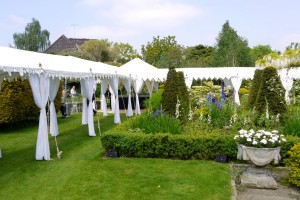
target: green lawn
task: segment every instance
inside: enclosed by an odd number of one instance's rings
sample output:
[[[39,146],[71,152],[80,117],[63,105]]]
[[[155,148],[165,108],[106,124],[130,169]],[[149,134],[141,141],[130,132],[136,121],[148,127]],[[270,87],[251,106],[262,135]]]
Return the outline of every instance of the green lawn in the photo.
[[[49,135],[52,161],[35,161],[35,148],[37,132],[37,126],[10,131],[0,132],[0,146],[2,150],[2,159],[0,159],[0,199],[98,199],[154,199],[188,199],[231,200],[230,170],[228,165],[217,163],[213,161],[204,161],[192,160],[186,161],[176,160],[154,159],[112,158],[104,158],[100,156],[104,153],[101,143],[97,126],[97,120],[95,116],[95,129],[97,133],[97,137],[89,137],[87,125],[81,125],[81,114],[70,116],[70,118],[58,118],[60,136],[56,137],[60,148],[63,152],[61,161],[56,158],[55,139]],[[113,122],[113,115],[106,118],[100,118],[101,130],[103,132],[115,126]],[[123,115],[122,120],[126,120]]]

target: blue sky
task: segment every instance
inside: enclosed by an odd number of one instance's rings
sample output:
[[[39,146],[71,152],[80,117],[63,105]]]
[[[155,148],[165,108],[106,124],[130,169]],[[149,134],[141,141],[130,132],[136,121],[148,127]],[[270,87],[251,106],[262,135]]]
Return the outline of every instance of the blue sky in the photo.
[[[300,42],[300,1],[296,0],[272,0],[253,0],[249,1],[235,0],[125,0],[39,0],[12,0],[6,1],[2,0],[0,3],[0,46],[8,46],[13,43],[13,34],[24,32],[26,24],[32,21],[32,17],[36,19],[40,22],[42,29],[47,29],[50,33],[50,41],[53,42],[64,33],[68,37],[96,39],[102,39],[106,38],[110,41],[117,42],[123,42],[131,44],[136,50],[140,51],[142,45],[152,41],[152,38],[157,36],[164,37],[170,35],[175,36],[178,43],[185,46],[191,46],[200,44],[207,45],[214,45],[217,37],[224,23],[229,20],[231,27],[235,29],[239,35],[247,39],[250,47],[260,44],[265,45],[270,45],[272,49],[283,51],[292,42]]]

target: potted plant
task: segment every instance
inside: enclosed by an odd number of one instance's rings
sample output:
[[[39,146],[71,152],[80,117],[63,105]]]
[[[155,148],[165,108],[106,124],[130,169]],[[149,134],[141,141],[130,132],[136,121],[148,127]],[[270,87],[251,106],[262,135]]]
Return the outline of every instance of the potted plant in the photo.
[[[239,131],[239,134],[235,135],[234,139],[238,142],[238,152],[237,159],[244,160],[249,160],[253,162],[257,166],[264,166],[268,164],[274,160],[275,165],[279,163],[280,157],[280,145],[286,141],[283,134],[279,134],[277,130],[270,131],[262,130],[255,131],[252,129],[248,131],[243,129]]]

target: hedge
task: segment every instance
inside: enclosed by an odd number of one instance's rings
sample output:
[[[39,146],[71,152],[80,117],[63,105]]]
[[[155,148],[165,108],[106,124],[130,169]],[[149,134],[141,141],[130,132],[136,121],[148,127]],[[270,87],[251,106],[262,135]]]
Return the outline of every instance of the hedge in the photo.
[[[231,134],[227,135],[214,133],[201,136],[187,135],[177,135],[162,133],[153,134],[135,133],[127,133],[116,131],[105,132],[101,137],[102,145],[107,152],[116,151],[120,157],[153,158],[187,159],[201,159],[206,160],[211,159],[215,159],[217,155],[227,155],[230,160],[236,160],[237,152],[237,145]],[[286,136],[287,142],[281,146],[281,154],[282,160],[288,157],[288,152],[293,145],[300,141],[300,138],[291,136]]]

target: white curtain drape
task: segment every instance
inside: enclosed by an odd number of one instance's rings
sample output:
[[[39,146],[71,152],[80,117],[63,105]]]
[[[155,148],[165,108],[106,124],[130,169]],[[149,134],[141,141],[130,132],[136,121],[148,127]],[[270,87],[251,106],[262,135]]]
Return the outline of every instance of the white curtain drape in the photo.
[[[287,104],[291,104],[290,103],[289,93],[292,88],[293,84],[293,78],[288,75],[288,73],[287,69],[283,69],[278,72],[279,73],[280,79],[285,90],[285,99]]]
[[[103,113],[103,116],[108,116],[107,105],[106,101],[105,94],[107,90],[108,83],[107,80],[103,79],[102,81],[101,79],[101,109]]]
[[[50,78],[49,101],[50,99],[50,133],[52,136],[56,136],[60,133],[58,133],[58,128],[56,112],[54,102],[54,100],[57,94],[59,88],[59,84],[60,84],[59,78],[55,77],[54,78]]]
[[[231,80],[230,78],[234,91],[234,95],[235,101],[238,106],[240,106],[240,104],[239,93],[238,93],[242,82],[242,78],[237,76],[233,76],[235,77],[231,77]]]
[[[81,93],[83,98],[82,101],[82,124],[88,124],[88,116],[87,101],[88,96],[85,87],[86,89],[86,83],[84,79],[82,79],[80,80],[81,88]]]
[[[136,100],[135,113],[136,115],[140,115],[141,113],[140,109],[139,98],[138,96],[142,89],[144,81],[142,79],[136,78],[138,79],[133,80],[133,87],[135,92]]]
[[[151,80],[146,80],[145,83],[146,86],[150,96],[151,98],[154,86],[154,80],[149,81]]]
[[[95,80],[92,78],[85,78],[84,83],[85,81],[84,87],[85,93],[87,96],[88,101],[89,99],[89,103],[87,109],[88,110],[87,115],[88,120],[86,121],[88,122],[89,136],[96,136],[94,128],[93,111],[93,104],[92,99],[95,86]]]
[[[128,104],[126,116],[130,117],[133,116],[132,106],[131,99],[131,79],[129,78],[125,78],[127,79],[123,79],[122,81],[125,88],[127,92],[128,96]]]
[[[185,79],[185,83],[187,87],[187,88],[191,88],[193,80],[193,77],[186,76]]]
[[[109,79],[109,83],[111,87],[111,88],[113,91],[115,97],[114,114],[114,123],[117,124],[121,123],[119,107],[119,103],[118,90],[118,77],[113,77],[115,78]]]
[[[112,88],[111,83],[109,85],[109,89],[111,96],[111,101],[110,101],[112,113],[116,112],[115,111],[115,100],[116,98],[114,92]],[[108,81],[111,82],[111,79]]]
[[[49,78],[46,77],[42,74],[39,75],[35,74],[31,74],[29,77],[29,81],[31,86],[34,98],[34,100],[37,106],[41,109],[40,113],[39,122],[38,134],[37,138],[36,151],[36,160],[50,160],[50,150],[48,138],[48,128],[47,124],[46,107],[47,101],[49,97]]]

